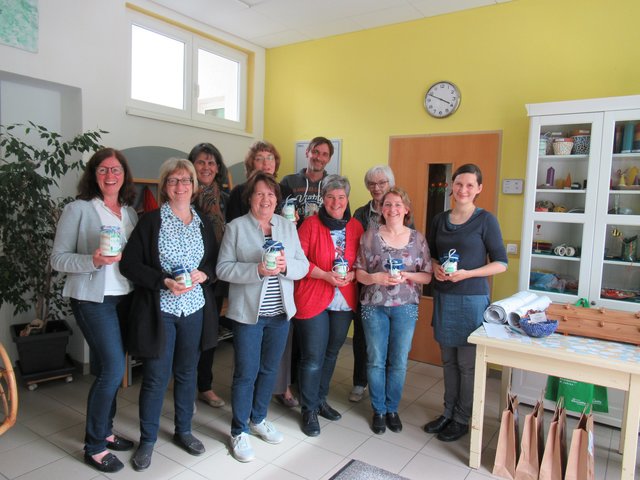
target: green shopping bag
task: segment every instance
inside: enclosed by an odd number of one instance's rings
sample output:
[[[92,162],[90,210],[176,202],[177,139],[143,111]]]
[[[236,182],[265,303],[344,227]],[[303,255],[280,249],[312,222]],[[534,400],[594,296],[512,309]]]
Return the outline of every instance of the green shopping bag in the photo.
[[[552,376],[548,376],[545,399],[556,401],[561,397],[564,397],[565,409],[581,413],[587,404],[592,404],[593,411],[607,413],[608,411],[608,397],[606,387],[591,384]]]

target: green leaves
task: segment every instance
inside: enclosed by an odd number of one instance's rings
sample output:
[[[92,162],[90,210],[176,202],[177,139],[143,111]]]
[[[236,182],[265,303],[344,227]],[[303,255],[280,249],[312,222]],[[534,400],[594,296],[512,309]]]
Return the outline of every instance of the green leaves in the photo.
[[[99,142],[105,131],[101,130],[85,132],[66,142],[61,135],[31,122],[27,124],[0,125],[0,305],[7,303],[14,306],[14,313],[27,312],[37,305],[36,317],[46,321],[52,319],[63,319],[68,313],[68,304],[62,296],[62,276],[50,269],[49,260],[58,218],[63,206],[70,198],[53,198],[50,190],[69,171],[82,169],[84,164],[82,154],[96,151],[102,147]]]

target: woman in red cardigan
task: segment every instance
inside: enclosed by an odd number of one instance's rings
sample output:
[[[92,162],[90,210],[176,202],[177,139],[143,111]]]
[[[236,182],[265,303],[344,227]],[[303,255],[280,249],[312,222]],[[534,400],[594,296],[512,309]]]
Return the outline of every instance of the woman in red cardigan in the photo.
[[[327,404],[326,400],[338,353],[344,342],[357,304],[357,284],[351,266],[355,260],[363,228],[359,221],[351,217],[347,207],[350,187],[348,178],[331,174],[324,179],[321,192],[323,204],[317,215],[306,218],[298,232],[302,248],[310,263],[309,271],[306,277],[296,282],[294,294],[297,311],[294,321],[300,348],[299,374],[298,380],[302,412],[302,431],[309,436],[316,436],[320,434],[318,415],[331,420],[341,419],[341,414]]]

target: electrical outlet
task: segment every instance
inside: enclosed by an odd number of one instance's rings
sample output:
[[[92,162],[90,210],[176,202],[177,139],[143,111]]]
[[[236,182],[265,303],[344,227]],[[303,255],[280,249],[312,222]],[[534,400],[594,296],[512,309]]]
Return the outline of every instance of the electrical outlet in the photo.
[[[518,245],[515,243],[508,243],[506,246],[506,253],[509,255],[517,255],[518,253]]]

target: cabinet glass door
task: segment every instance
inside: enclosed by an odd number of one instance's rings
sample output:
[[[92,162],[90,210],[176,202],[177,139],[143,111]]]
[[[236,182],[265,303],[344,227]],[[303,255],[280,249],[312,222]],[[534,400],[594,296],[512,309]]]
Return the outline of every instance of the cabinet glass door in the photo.
[[[633,311],[637,310],[640,303],[640,256],[638,252],[640,229],[640,111],[636,110],[605,113],[599,190],[602,194],[599,199],[596,223],[596,238],[594,246],[594,274],[590,291],[591,302],[600,306]]]
[[[549,294],[555,302],[575,302],[577,298],[586,297],[589,291],[589,280],[597,197],[597,184],[603,115],[598,113],[533,117],[531,121],[527,171],[527,182],[535,182],[535,186],[527,185],[525,201],[526,212],[523,236],[522,249],[531,248],[531,255],[522,256],[520,286]]]

